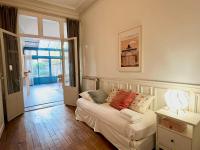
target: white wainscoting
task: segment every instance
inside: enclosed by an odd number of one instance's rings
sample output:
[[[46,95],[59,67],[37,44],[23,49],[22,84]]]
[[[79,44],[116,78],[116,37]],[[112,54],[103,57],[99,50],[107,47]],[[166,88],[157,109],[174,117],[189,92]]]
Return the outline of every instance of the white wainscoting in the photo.
[[[165,106],[164,96],[166,91],[169,89],[176,89],[183,90],[189,93],[190,97],[189,105],[188,110],[192,112],[195,112],[200,113],[200,85],[194,85],[177,83],[163,82],[156,81],[140,80],[126,79],[106,78],[99,78],[99,88],[103,89],[108,92],[112,89],[115,88],[125,89],[130,90],[137,92],[149,94],[155,96],[155,99],[152,108],[154,110],[156,110],[164,106]],[[97,84],[96,80],[87,79],[88,77],[84,79],[83,80],[84,90],[95,89],[96,85]]]

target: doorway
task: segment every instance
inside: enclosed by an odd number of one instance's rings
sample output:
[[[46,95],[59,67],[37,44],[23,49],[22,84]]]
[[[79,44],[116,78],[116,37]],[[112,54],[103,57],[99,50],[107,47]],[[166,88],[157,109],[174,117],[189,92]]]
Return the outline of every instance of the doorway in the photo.
[[[37,38],[21,37],[21,45],[23,57],[24,81],[23,87],[24,101],[25,111],[28,111],[56,105],[64,104],[63,87],[62,82],[63,84],[62,61],[62,54],[61,41],[59,40],[41,39]]]
[[[19,32],[21,49],[23,61],[22,68],[23,69],[22,73],[24,82],[23,87],[25,110],[26,111],[37,109],[39,109],[42,107],[49,107],[49,105],[65,104],[68,105],[75,105],[78,94],[79,84],[74,84],[79,82],[78,76],[79,76],[78,64],[77,43],[77,38],[75,37],[68,38],[68,29],[66,19],[64,18],[55,17],[31,12],[21,11],[18,18],[19,22]]]

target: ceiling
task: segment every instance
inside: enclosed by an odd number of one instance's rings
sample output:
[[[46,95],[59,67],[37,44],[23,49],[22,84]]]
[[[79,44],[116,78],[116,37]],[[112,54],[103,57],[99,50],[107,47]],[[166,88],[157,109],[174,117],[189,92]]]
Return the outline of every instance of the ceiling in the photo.
[[[95,0],[36,0],[36,1],[52,5],[68,9],[74,10],[79,12],[84,10],[92,4]]]
[[[97,0],[0,0],[0,4],[10,5],[16,7],[20,8],[24,10],[28,10],[35,11],[40,13],[56,15],[57,16],[68,17],[78,19],[80,14],[81,13],[85,10]]]

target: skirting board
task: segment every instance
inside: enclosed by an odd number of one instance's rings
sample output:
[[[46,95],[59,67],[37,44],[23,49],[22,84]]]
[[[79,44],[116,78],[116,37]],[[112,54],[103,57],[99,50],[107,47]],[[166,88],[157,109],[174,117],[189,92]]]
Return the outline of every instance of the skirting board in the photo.
[[[4,123],[3,123],[0,129],[0,138],[1,138],[5,125]]]

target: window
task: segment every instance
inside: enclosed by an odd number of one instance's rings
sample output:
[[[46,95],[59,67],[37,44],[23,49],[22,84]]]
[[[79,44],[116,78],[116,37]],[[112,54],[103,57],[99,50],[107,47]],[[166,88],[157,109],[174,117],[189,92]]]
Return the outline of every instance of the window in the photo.
[[[38,77],[38,60],[34,59],[32,61],[32,65],[31,76],[34,77]]]
[[[38,56],[49,56],[49,51],[39,50],[38,51]]]
[[[21,11],[19,15],[19,24],[18,29],[22,37],[20,38],[21,40],[21,46],[24,53],[23,54],[29,56],[24,59],[31,58],[32,64],[30,68],[32,67],[31,72],[31,76],[34,80],[34,84],[39,84],[38,80],[39,81],[42,81],[51,83],[55,81],[56,83],[57,81],[57,76],[61,74],[62,74],[62,48],[61,41],[63,38],[67,38],[67,24],[65,19],[63,18],[58,18],[35,13],[31,12],[31,13],[23,11]],[[65,64],[68,65],[68,62]],[[31,16],[28,15],[31,14]]]
[[[61,56],[61,55],[60,51],[50,51],[50,56]]]
[[[26,50],[25,48],[24,53],[24,55],[33,55],[31,56],[36,55],[37,55],[37,52],[34,50]]]
[[[51,59],[51,64],[52,72],[52,76],[57,76],[61,74],[62,74],[62,64],[61,59]]]
[[[53,37],[60,37],[60,32],[59,23],[60,22],[51,20],[43,19],[43,34],[44,36]]]
[[[49,43],[48,46],[49,47],[56,49],[61,49],[61,42],[57,40],[48,40]]]
[[[52,38],[59,39],[67,38],[67,26],[66,19],[64,18],[48,16],[41,14],[30,12],[21,11],[18,18],[19,22],[17,23],[19,24],[18,27],[19,32],[21,35],[25,34],[26,36],[29,35],[33,35],[37,37],[38,38],[46,38],[50,37],[52,40]],[[62,31],[62,35],[61,33]],[[29,15],[30,14],[32,15]]]
[[[49,60],[47,59],[38,59],[39,71],[39,77],[49,77]]]
[[[38,35],[38,21],[37,17],[28,16],[24,15],[19,15],[19,31],[22,35],[23,34]]]

